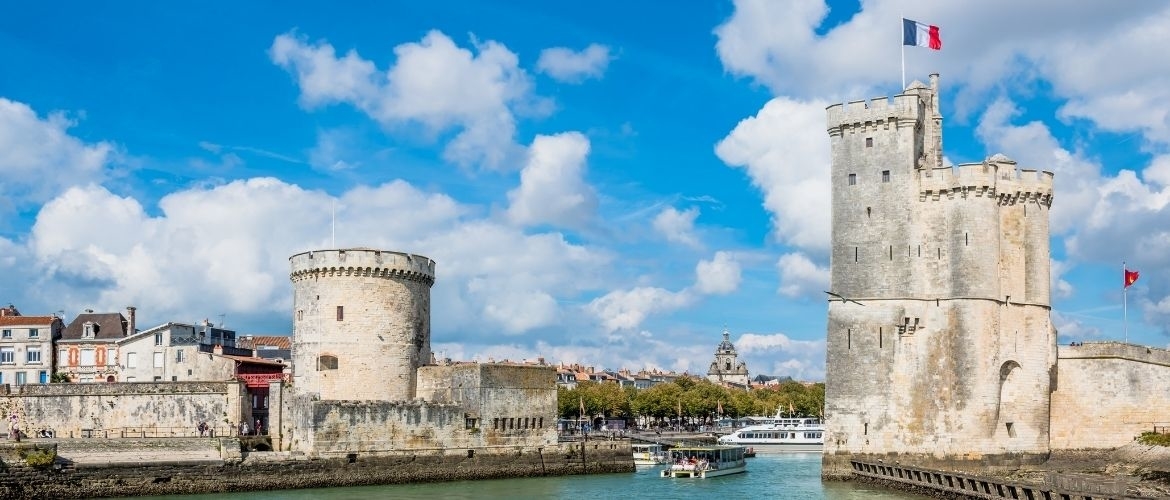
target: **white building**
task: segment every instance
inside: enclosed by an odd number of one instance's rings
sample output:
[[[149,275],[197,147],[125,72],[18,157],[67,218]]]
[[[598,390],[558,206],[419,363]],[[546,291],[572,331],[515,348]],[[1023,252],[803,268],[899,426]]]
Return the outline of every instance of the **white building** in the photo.
[[[49,383],[53,367],[53,341],[61,336],[64,326],[60,318],[56,315],[40,316],[24,316],[12,305],[0,309],[0,384],[9,384],[20,385],[38,383]]]

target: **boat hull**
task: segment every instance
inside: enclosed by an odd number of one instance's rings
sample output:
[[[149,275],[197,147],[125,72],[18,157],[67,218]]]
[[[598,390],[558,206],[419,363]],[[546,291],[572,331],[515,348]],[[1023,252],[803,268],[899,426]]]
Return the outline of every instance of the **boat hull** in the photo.
[[[679,478],[693,478],[702,479],[730,475],[745,472],[746,466],[738,466],[719,469],[705,469],[701,470],[693,469],[679,469],[670,467],[662,471],[662,477]]]
[[[749,448],[757,454],[772,454],[795,453],[823,453],[823,444],[818,443],[796,444],[743,443],[735,443]]]

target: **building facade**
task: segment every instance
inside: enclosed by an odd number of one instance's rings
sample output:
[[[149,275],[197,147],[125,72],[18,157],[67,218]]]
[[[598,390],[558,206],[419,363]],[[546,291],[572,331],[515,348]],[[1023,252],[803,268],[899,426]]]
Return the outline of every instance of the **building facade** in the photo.
[[[56,371],[68,377],[71,382],[89,383],[96,382],[120,382],[120,370],[118,361],[117,342],[135,331],[135,307],[127,307],[128,318],[119,313],[94,313],[91,309],[77,316],[65,327],[61,337],[57,342],[57,358],[55,362]]]
[[[929,86],[916,82],[897,96],[828,106],[827,124],[831,145],[832,246],[827,331],[825,459],[822,474],[827,477],[849,475],[849,456],[869,455],[902,456],[925,465],[977,460],[987,463],[1043,460],[1049,451],[1049,405],[1056,359],[1056,333],[1050,321],[1049,209],[1053,200],[1053,173],[1018,169],[1015,162],[1000,154],[976,164],[944,166],[937,75],[932,75]]]
[[[12,384],[17,385],[49,383],[52,375],[54,354],[54,341],[61,337],[64,326],[62,321],[57,315],[31,316],[22,316],[15,306],[10,305],[0,309],[0,384]]]
[[[738,354],[730,339],[730,332],[726,328],[722,333],[723,339],[715,351],[714,359],[710,365],[707,375],[708,380],[721,385],[730,384],[744,388],[748,388],[750,379],[748,370],[744,361],[738,360]]]

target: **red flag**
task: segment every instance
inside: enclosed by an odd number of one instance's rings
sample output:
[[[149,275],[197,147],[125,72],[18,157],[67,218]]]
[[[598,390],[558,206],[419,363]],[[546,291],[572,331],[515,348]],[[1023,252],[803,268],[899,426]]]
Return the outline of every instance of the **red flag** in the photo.
[[[1138,280],[1139,276],[1139,272],[1135,270],[1135,272],[1124,268],[1124,287],[1122,288],[1127,288],[1134,284]]]

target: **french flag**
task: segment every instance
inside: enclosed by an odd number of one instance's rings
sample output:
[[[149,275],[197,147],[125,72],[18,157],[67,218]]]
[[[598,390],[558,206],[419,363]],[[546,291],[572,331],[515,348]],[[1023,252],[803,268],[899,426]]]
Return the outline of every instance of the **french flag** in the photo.
[[[937,26],[929,25],[903,18],[903,45],[927,47],[934,50],[941,50],[942,45],[939,28]]]

